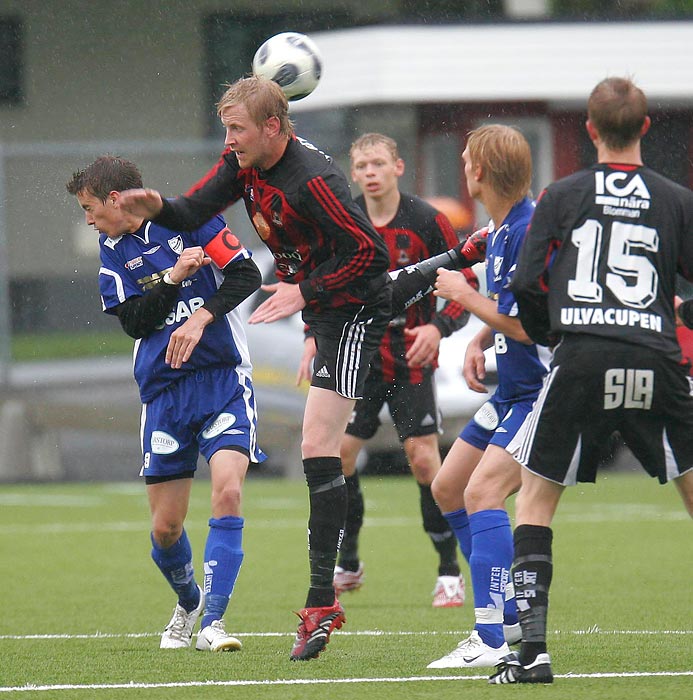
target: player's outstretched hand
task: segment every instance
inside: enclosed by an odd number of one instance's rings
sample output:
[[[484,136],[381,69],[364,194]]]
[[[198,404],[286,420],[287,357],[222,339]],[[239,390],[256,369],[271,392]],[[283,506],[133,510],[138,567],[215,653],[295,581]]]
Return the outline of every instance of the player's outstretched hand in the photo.
[[[270,323],[291,315],[299,311],[305,307],[305,301],[297,284],[290,284],[283,282],[268,285],[262,285],[261,290],[271,293],[270,297],[256,308],[247,321],[252,324],[259,323]]]
[[[117,204],[120,208],[136,216],[140,216],[146,219],[152,219],[161,211],[163,204],[161,195],[154,189],[137,189],[125,190],[119,193]]]

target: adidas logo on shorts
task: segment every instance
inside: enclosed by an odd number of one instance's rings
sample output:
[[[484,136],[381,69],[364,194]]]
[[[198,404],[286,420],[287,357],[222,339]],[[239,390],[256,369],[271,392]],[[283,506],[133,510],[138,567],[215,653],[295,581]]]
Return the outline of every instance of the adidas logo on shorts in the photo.
[[[319,378],[330,378],[330,375],[328,371],[326,366],[323,366],[320,370],[316,372],[315,376]]]

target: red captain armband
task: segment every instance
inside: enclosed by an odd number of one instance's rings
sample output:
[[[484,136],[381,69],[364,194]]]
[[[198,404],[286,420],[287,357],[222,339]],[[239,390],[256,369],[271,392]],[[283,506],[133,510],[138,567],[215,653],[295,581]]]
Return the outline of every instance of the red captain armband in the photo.
[[[220,269],[223,269],[244,247],[228,227],[224,227],[204,248],[206,253]]]

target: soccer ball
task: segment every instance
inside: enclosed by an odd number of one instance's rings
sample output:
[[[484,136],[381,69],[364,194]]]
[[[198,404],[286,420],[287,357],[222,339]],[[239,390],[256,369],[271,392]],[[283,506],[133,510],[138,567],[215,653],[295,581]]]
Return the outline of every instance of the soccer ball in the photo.
[[[255,53],[252,66],[254,75],[273,80],[278,83],[289,101],[296,101],[311,94],[320,80],[322,68],[322,59],[316,44],[305,35],[294,32],[284,32],[276,35],[266,40]]]

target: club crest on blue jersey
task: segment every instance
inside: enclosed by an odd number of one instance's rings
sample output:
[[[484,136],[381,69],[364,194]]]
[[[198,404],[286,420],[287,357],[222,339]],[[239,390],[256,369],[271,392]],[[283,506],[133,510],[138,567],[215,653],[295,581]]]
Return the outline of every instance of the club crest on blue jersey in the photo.
[[[178,255],[182,254],[184,247],[183,238],[179,235],[173,238],[167,240],[168,244],[173,251]]]

